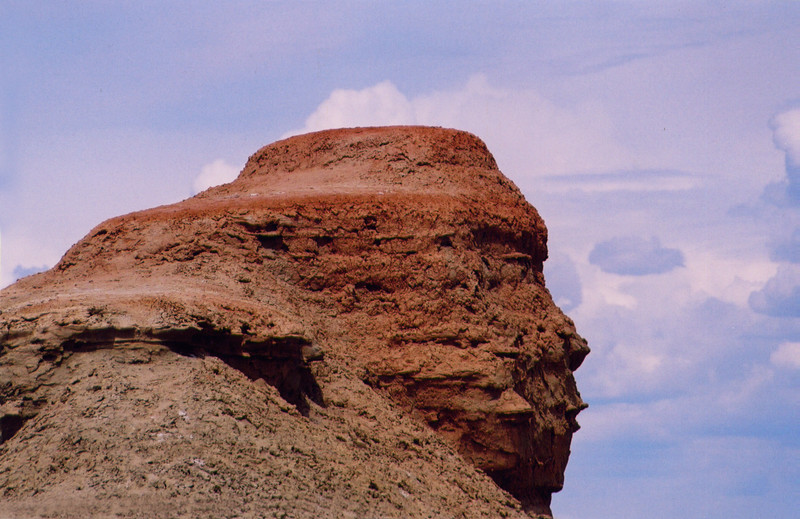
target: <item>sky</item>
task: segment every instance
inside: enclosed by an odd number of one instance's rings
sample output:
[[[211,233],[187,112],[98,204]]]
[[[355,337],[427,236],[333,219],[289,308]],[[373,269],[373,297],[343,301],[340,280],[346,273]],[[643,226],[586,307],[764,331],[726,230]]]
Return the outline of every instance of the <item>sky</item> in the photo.
[[[800,2],[416,1],[257,1],[195,2],[167,0],[58,2],[0,0],[0,287],[55,264],[71,244],[108,217],[188,198],[208,186],[234,179],[252,152],[282,137],[327,127],[418,123],[472,131],[486,142],[503,172],[517,184],[548,224],[550,257],[544,268],[549,289],[593,349],[575,376],[588,409],[580,415],[563,491],[553,496],[556,519],[793,517],[800,504],[800,167]]]

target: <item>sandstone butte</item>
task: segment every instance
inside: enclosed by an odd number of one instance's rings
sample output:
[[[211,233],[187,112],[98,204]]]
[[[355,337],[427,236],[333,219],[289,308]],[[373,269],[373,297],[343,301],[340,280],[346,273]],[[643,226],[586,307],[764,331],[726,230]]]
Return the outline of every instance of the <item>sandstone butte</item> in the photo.
[[[113,218],[94,228],[49,271],[24,278],[0,293],[0,517],[353,517],[525,517],[549,515],[551,493],[561,490],[577,413],[584,407],[572,375],[589,351],[568,317],[554,304],[543,277],[547,235],[543,220],[496,164],[484,143],[471,134],[442,128],[394,127],[333,130],[294,137],[266,146],[251,157],[236,180],[178,203]]]

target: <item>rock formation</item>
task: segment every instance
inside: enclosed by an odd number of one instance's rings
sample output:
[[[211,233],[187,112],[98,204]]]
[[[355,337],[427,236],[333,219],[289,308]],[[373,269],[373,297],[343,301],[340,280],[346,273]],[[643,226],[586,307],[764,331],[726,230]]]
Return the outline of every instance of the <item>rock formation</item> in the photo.
[[[97,226],[50,271],[25,278],[0,293],[0,506],[22,516],[84,517],[104,513],[128,517],[494,517],[549,513],[550,494],[561,489],[577,414],[584,406],[572,376],[589,350],[570,321],[553,303],[542,276],[547,234],[542,219],[511,182],[503,176],[485,145],[471,134],[438,128],[395,127],[327,131],[290,138],[264,147],[251,157],[237,180],[178,203],[114,218]]]

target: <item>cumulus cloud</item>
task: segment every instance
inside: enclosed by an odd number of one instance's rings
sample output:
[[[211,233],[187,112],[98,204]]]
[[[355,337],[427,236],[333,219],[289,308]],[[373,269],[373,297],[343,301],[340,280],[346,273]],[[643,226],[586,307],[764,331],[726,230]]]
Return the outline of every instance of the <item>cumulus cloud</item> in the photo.
[[[618,237],[596,244],[589,256],[589,261],[605,272],[615,274],[636,276],[665,273],[684,265],[684,257],[681,250],[663,247],[655,236],[648,240],[635,236],[629,237]]]
[[[762,288],[767,281],[775,275],[778,267],[775,263],[759,256],[747,256],[726,251],[716,251],[708,247],[706,243],[686,245],[684,251],[686,262],[685,275],[694,292],[746,308],[751,293]]]
[[[800,369],[800,342],[783,342],[770,356],[770,360],[773,365],[780,367],[794,369]]]
[[[772,120],[773,138],[775,145],[786,153],[787,164],[791,164],[795,168],[800,168],[800,108],[796,108],[776,115]]]
[[[800,108],[796,108],[781,113],[772,118],[771,124],[774,144],[785,153],[785,160],[786,174],[788,183],[785,187],[785,196],[792,202],[800,201]],[[765,194],[769,199],[783,201],[782,187],[773,185],[768,188]]]
[[[222,160],[218,159],[211,163],[206,165],[201,169],[201,173],[196,177],[193,183],[193,192],[198,193],[212,187],[230,182],[236,179],[239,172],[237,168],[228,164]]]
[[[639,400],[657,395],[675,395],[696,387],[713,375],[717,383],[741,377],[742,358],[758,360],[764,358],[752,339],[744,342],[739,336],[754,325],[751,312],[738,306],[695,293],[687,282],[684,268],[664,275],[638,277],[609,275],[596,268],[581,269],[585,303],[568,314],[575,320],[578,330],[589,342],[592,352],[578,372],[579,385],[588,397],[631,399]],[[617,284],[617,292],[634,300],[632,305],[617,304],[598,294],[598,289],[610,282]],[[768,349],[775,342],[769,341],[762,350]]]
[[[389,81],[384,81],[373,86],[360,90],[340,89],[334,90],[328,98],[306,119],[304,127],[287,135],[309,132],[332,128],[359,126],[393,125],[416,124],[417,119],[413,104]]]
[[[634,162],[629,151],[614,140],[610,117],[597,105],[585,104],[568,107],[559,106],[532,89],[517,90],[492,86],[484,75],[479,74],[470,78],[465,85],[451,90],[436,91],[410,98],[403,93],[390,81],[384,81],[360,90],[335,90],[307,118],[303,127],[289,132],[284,137],[324,129],[357,126],[415,124],[456,128],[471,132],[482,138],[497,156],[501,168],[508,174],[560,174],[583,171],[621,170]]]
[[[800,317],[800,266],[792,264],[785,264],[780,266],[775,276],[770,279],[761,290],[751,293],[749,300],[749,305],[753,310],[762,314],[778,317]]]

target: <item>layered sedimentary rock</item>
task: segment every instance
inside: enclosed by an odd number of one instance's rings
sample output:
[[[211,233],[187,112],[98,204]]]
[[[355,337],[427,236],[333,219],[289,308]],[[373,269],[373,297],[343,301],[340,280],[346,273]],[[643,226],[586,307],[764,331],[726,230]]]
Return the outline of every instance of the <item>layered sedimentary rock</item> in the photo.
[[[561,489],[576,417],[583,406],[572,375],[589,350],[571,322],[553,303],[543,278],[547,233],[542,219],[511,182],[502,175],[482,141],[467,133],[436,128],[395,127],[327,131],[286,139],[263,148],[251,157],[237,180],[179,203],[110,219],[94,229],[50,271],[24,279],[0,293],[0,487],[6,500],[25,514],[78,502],[84,512],[108,502],[122,515],[163,513],[218,514],[222,506],[236,516],[332,517],[374,515],[397,517],[549,513],[550,494]]]

